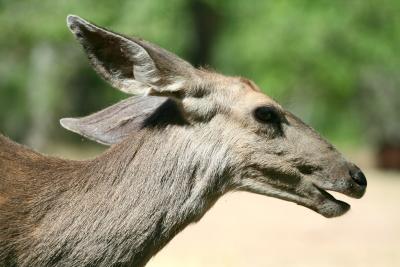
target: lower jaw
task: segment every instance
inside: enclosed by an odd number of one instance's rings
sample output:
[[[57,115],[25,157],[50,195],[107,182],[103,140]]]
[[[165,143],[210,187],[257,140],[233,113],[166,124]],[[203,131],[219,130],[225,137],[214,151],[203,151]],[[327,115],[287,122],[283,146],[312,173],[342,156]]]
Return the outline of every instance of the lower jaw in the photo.
[[[330,218],[336,217],[340,216],[344,214],[350,209],[350,205],[342,201],[337,200],[333,201],[331,200],[327,200],[318,207],[317,207],[315,211],[325,217]]]
[[[315,185],[314,184],[315,187],[319,192],[323,199],[320,204],[316,207],[315,211],[324,216],[324,217],[331,218],[340,216],[344,214],[350,209],[350,205],[345,202],[338,200],[333,196],[327,192],[327,190],[321,188]]]

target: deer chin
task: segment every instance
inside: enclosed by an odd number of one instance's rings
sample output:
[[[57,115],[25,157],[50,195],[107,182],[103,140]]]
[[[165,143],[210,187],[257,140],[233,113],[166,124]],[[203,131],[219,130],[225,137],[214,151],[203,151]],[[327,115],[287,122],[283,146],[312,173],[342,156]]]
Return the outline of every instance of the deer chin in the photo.
[[[307,204],[303,205],[328,218],[338,217],[346,213],[350,209],[350,205],[344,201],[338,200],[330,194],[325,190],[313,184],[313,196],[311,199],[310,205]],[[301,203],[298,204],[302,205]]]

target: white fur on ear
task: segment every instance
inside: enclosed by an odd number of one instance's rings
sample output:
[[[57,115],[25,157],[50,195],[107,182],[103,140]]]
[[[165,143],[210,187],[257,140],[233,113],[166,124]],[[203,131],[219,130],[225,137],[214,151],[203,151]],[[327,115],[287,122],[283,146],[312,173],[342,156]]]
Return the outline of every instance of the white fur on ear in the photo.
[[[185,85],[185,80],[182,78],[176,78],[172,83],[167,85],[168,86],[163,87],[163,91],[174,92],[181,90]]]
[[[121,80],[119,84],[118,89],[127,94],[138,95],[148,95],[151,90],[153,89],[150,85],[139,82],[135,80]]]

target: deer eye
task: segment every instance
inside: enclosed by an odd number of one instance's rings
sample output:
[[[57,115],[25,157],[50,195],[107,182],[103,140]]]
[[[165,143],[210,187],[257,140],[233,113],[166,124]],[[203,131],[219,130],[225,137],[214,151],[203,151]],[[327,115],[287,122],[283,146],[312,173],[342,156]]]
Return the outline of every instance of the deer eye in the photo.
[[[278,123],[281,121],[280,116],[278,112],[274,107],[268,106],[263,106],[256,108],[254,111],[254,115],[257,120],[263,123]]]

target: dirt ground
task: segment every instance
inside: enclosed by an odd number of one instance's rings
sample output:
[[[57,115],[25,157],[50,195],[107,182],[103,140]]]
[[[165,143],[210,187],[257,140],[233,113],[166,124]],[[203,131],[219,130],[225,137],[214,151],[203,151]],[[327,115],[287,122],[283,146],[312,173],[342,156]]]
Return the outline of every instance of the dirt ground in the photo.
[[[175,238],[157,255],[149,262],[148,267],[224,267],[249,266],[253,267],[270,266],[289,267],[287,266],[321,267],[330,266],[357,267],[378,266],[376,267],[400,266],[400,173],[380,172],[372,169],[365,172],[368,179],[368,189],[366,194],[361,200],[351,199],[335,193],[335,196],[348,202],[352,205],[352,209],[344,216],[332,219],[327,219],[307,209],[294,204],[271,198],[245,193],[233,193],[222,198],[204,217],[199,223],[190,226]]]

